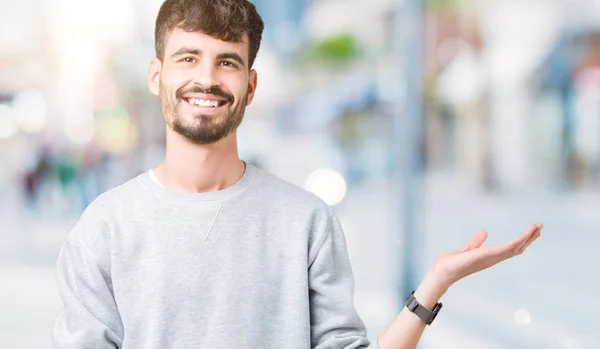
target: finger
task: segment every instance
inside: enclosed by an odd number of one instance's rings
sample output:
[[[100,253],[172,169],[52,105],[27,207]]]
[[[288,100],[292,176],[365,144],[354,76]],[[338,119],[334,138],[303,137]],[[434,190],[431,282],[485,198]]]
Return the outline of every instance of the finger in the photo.
[[[486,231],[481,230],[477,232],[472,236],[461,250],[463,252],[471,250],[480,247],[487,238],[488,236]]]
[[[538,224],[529,224],[525,230],[524,232],[519,235],[514,239],[506,244],[502,245],[504,249],[509,250],[516,250],[524,245],[535,232],[538,228]]]
[[[519,249],[518,253],[520,254],[524,252],[531,244],[541,236],[541,232],[540,228],[538,228],[532,237]]]
[[[473,253],[476,259],[484,262],[482,269],[485,269],[518,255],[539,237],[541,234],[540,230],[543,225],[530,225],[526,231],[514,240],[506,244],[479,248],[468,253]],[[520,242],[523,237],[529,237],[524,244],[520,244]]]
[[[527,245],[535,235],[540,233],[543,226],[542,224],[536,224],[533,233],[528,236],[526,240],[521,243],[518,247],[519,250],[523,249],[525,245]]]
[[[489,249],[491,253],[498,256],[502,259],[510,258],[512,256],[518,253],[518,250],[526,244],[529,239],[535,232],[538,228],[538,224],[529,224],[525,231],[512,240],[506,243],[499,245],[494,246]]]

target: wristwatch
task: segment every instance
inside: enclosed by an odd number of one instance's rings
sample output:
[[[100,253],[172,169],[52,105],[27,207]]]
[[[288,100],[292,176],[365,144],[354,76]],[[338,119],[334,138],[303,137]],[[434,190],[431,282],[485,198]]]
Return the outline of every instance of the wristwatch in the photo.
[[[406,300],[405,304],[408,309],[424,321],[425,321],[426,325],[430,325],[434,320],[442,307],[442,303],[437,303],[433,310],[429,310],[418,302],[414,296],[414,290]]]

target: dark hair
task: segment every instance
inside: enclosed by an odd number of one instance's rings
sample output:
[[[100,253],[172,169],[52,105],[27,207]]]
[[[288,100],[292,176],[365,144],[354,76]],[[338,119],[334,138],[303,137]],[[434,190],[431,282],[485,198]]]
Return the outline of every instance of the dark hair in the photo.
[[[249,68],[252,67],[260,46],[264,28],[264,24],[254,5],[247,0],[167,0],[162,4],[156,19],[155,32],[155,44],[156,58],[163,60],[167,37],[176,27],[185,31],[198,31],[224,41],[235,42],[240,42],[245,34],[248,34],[249,46]]]

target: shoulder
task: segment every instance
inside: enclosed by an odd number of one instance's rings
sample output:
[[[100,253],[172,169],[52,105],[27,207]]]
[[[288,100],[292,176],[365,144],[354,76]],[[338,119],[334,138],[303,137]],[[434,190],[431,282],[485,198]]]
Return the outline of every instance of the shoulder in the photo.
[[[345,244],[345,238],[342,226],[333,208],[318,196],[273,174],[260,170],[262,172],[257,177],[257,182],[251,195],[260,196],[260,202],[269,203],[265,206],[269,216],[285,224],[287,231],[302,231],[307,235],[301,235],[308,240],[308,265],[312,264],[319,250],[328,239],[333,243]]]
[[[322,240],[323,236],[329,231],[335,214],[332,207],[315,194],[264,170],[259,170],[252,192],[249,194],[251,202],[255,203],[267,216],[274,220],[284,223],[290,231],[295,230],[300,230],[308,234],[307,238],[311,246],[316,241]]]
[[[139,196],[141,192],[140,188],[135,177],[121,184],[102,193],[98,196],[85,208],[74,227],[69,234],[69,238],[77,243],[86,247],[91,246],[99,239],[107,236],[114,227],[117,216],[124,206],[125,208],[131,199]]]
[[[261,196],[270,203],[275,206],[301,208],[307,209],[311,211],[317,211],[329,214],[332,208],[315,194],[301,187],[271,173],[261,169],[257,169],[256,182],[254,188],[259,191]]]

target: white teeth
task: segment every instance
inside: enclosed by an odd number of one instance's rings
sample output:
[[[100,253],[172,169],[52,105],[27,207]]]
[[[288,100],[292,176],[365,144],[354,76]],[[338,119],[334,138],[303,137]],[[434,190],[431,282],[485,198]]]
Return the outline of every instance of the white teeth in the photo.
[[[190,98],[189,101],[190,104],[194,104],[199,106],[208,107],[216,107],[219,105],[219,101],[213,100],[207,100],[192,98]]]

